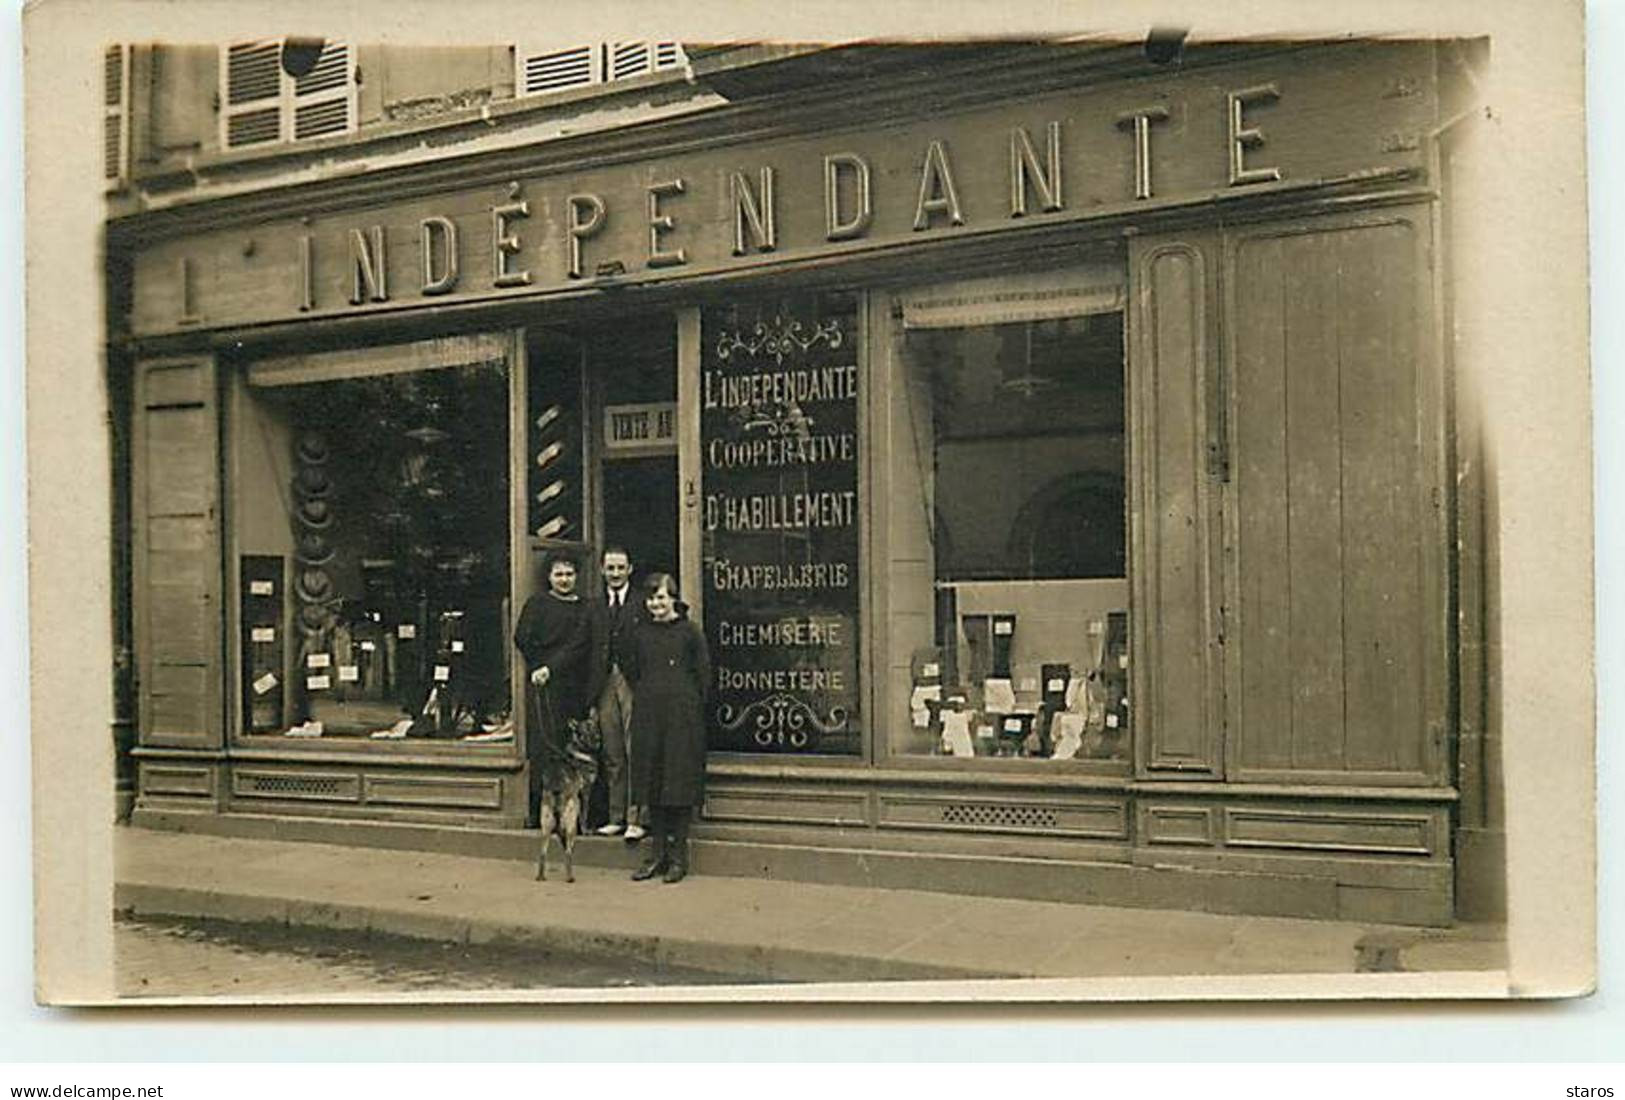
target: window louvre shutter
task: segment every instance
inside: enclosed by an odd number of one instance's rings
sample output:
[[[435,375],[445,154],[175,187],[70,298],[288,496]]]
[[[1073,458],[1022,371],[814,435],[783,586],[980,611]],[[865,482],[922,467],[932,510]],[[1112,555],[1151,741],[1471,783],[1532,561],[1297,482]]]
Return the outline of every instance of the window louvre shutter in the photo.
[[[354,130],[356,114],[355,56],[353,48],[343,42],[326,45],[312,70],[299,78],[289,77],[281,68],[281,41],[260,41],[227,47],[223,68],[222,89],[224,144],[229,149],[285,141],[300,141]]]
[[[128,166],[129,137],[126,105],[128,100],[129,68],[128,46],[115,45],[107,48],[104,57],[104,179],[110,183],[117,183],[126,177]]]
[[[324,48],[316,65],[309,73],[293,80],[294,109],[293,140],[303,140],[330,134],[349,132],[353,128],[355,83],[353,50],[347,44],[330,44]]]
[[[584,44],[557,50],[533,52],[522,48],[516,51],[520,71],[517,75],[517,84],[522,96],[535,95],[567,88],[596,84],[604,81],[601,51],[596,45]]]
[[[619,80],[649,72],[651,67],[651,52],[648,42],[612,43],[611,50],[612,61],[611,80]]]
[[[679,68],[685,60],[680,44],[672,42],[632,41],[581,45],[560,49],[538,50],[521,45],[515,48],[516,86],[521,97],[633,78],[654,72]]]

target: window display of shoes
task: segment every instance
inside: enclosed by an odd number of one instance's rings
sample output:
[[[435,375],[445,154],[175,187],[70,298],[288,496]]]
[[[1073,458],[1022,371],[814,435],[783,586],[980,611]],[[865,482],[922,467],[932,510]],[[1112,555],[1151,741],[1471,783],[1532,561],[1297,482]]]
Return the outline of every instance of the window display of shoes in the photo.
[[[633,824],[626,827],[624,835],[626,841],[633,842],[640,840],[647,834],[645,830],[641,825]]]
[[[621,834],[624,827],[621,823],[609,822],[599,827],[596,831],[597,834],[603,836],[615,836]]]

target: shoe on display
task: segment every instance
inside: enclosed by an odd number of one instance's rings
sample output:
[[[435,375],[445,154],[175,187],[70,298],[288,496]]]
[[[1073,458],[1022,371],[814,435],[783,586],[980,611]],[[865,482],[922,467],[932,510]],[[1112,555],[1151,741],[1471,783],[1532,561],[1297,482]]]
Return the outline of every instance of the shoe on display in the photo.
[[[621,823],[609,822],[599,827],[596,831],[597,835],[606,836],[616,836],[622,833],[624,827]]]
[[[646,836],[646,831],[641,825],[633,824],[625,828],[624,838],[628,842],[636,842]],[[617,826],[615,831],[620,832],[619,827]]]

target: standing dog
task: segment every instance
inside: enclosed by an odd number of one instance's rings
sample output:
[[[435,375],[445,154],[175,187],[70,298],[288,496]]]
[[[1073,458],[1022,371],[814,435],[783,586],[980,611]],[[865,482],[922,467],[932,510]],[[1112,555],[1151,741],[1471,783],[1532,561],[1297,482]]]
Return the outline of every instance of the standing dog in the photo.
[[[532,766],[539,770],[539,814],[541,839],[535,880],[545,882],[547,854],[551,839],[556,835],[563,849],[567,882],[573,882],[573,848],[578,835],[583,809],[583,795],[591,790],[597,771],[597,724],[594,717],[560,723],[555,720],[550,693],[541,688],[536,713],[546,716],[536,735],[540,740],[540,753],[533,758]]]

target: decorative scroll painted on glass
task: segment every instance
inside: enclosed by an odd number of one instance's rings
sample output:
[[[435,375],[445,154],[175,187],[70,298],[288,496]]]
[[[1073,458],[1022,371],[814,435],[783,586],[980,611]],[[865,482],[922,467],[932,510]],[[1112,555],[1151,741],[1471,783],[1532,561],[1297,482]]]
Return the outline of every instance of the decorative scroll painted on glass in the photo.
[[[857,430],[859,386],[855,304],[845,296],[820,296],[758,302],[707,310],[703,318],[702,413],[704,488],[704,624],[715,667],[709,746],[715,751],[857,755],[861,748],[858,670],[859,507]]]

